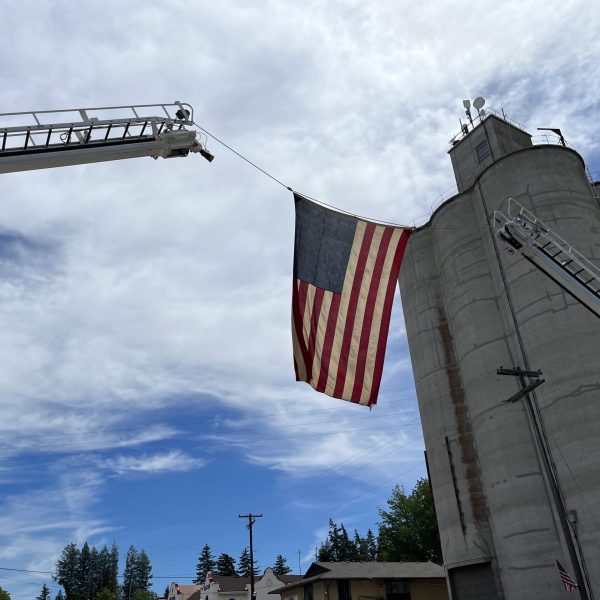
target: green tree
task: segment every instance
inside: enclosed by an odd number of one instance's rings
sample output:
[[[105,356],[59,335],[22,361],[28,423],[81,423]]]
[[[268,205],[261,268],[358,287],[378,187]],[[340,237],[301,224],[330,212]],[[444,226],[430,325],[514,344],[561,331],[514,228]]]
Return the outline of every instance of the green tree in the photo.
[[[59,590],[55,597],[55,600],[65,600],[65,596],[64,595],[62,589],[59,589]]]
[[[11,597],[9,593],[1,587],[0,588],[0,600],[11,600]]]
[[[369,529],[366,536],[367,558],[368,561],[376,561],[378,556],[378,543],[371,529]]]
[[[355,529],[354,536],[354,543],[356,555],[356,560],[364,562],[375,561],[377,560],[377,543],[374,535],[371,529],[369,529],[366,536],[362,537]]]
[[[438,563],[442,562],[441,551],[429,483],[426,479],[420,479],[416,483],[410,495],[406,494],[401,486],[396,485],[392,492],[392,496],[387,500],[388,510],[379,509],[379,514],[381,518],[379,525],[379,558],[383,561],[430,561]]]
[[[79,596],[78,580],[79,562],[80,551],[75,544],[71,543],[65,546],[61,555],[56,564],[55,570],[56,574],[52,577],[64,589],[66,600],[81,600]]]
[[[130,600],[136,589],[135,586],[136,575],[135,571],[138,558],[138,554],[136,549],[132,544],[127,551],[123,576],[123,587],[122,589],[124,600]]]
[[[216,564],[210,546],[206,543],[200,553],[196,567],[196,579],[192,582],[195,584],[204,584],[208,572],[214,571]]]
[[[222,576],[236,576],[237,574],[235,562],[235,559],[229,555],[223,552],[218,558],[216,568],[216,574]]]
[[[339,527],[331,518],[329,521],[329,530],[327,538],[320,546],[317,551],[317,560],[323,562],[354,562],[360,560],[360,548],[356,546],[356,542],[350,539],[346,529],[342,523]],[[360,539],[357,533],[356,535]]]
[[[152,575],[152,569],[150,560],[144,549],[141,549],[138,554],[135,569],[135,589],[143,590],[147,591],[151,585]]]
[[[44,583],[41,589],[40,593],[36,598],[36,600],[50,600],[50,591],[46,583]]]
[[[238,561],[238,572],[240,576],[248,577],[250,576],[251,568],[250,554],[248,549],[249,548],[245,547],[242,552]],[[257,562],[255,560],[253,569],[255,577],[259,572],[259,567]]]
[[[87,542],[85,542],[81,549],[76,573],[76,587],[79,599],[82,600],[91,600],[91,596],[94,564],[93,565],[94,560],[89,546]]]
[[[157,595],[153,592],[149,590],[140,588],[135,591],[132,597],[132,600],[157,600]]]
[[[96,565],[96,595],[101,591],[106,589],[115,597],[119,589],[117,580],[118,574],[118,548],[114,542],[110,551],[105,545],[97,554]]]
[[[287,559],[281,555],[277,555],[276,559],[272,569],[274,574],[278,576],[286,575],[291,573],[292,569],[287,565]]]
[[[95,597],[95,600],[116,600],[116,596],[115,595],[111,590],[105,587],[98,591]]]

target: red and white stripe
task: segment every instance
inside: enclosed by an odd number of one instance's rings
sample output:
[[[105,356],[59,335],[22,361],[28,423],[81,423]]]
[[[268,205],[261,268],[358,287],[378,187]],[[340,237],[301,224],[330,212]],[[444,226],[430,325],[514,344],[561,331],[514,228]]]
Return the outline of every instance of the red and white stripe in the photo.
[[[569,575],[560,562],[556,561],[560,576],[566,591],[572,592],[577,590],[579,587],[574,579]]]
[[[366,405],[376,404],[381,379],[394,291],[404,250],[408,239],[409,230],[381,225],[358,220],[341,294],[323,290],[298,279],[294,280],[292,326],[295,370],[297,380],[307,381],[316,390],[335,397]]]

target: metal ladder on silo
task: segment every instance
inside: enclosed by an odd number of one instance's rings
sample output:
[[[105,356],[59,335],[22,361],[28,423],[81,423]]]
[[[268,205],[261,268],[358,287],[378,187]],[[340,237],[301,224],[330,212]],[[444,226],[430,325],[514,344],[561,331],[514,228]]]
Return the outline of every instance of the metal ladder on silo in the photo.
[[[508,217],[496,210],[494,218],[497,235],[553,280],[597,316],[600,317],[600,269],[592,263],[560,236],[551,230],[529,211],[513,199],[508,198]]]

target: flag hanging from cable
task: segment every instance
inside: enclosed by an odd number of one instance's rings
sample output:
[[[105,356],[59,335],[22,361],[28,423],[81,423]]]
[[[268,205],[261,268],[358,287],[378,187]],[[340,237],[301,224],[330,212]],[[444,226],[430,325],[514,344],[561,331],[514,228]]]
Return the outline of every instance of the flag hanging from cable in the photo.
[[[306,381],[316,390],[334,397],[369,406],[376,404],[381,380],[395,286],[410,229],[375,223],[322,206],[298,194],[294,194],[296,218],[292,307],[292,328],[294,365],[297,381]]]
[[[576,582],[567,572],[563,567],[559,561],[556,561],[561,580],[566,590],[570,592],[575,591],[579,588]]]

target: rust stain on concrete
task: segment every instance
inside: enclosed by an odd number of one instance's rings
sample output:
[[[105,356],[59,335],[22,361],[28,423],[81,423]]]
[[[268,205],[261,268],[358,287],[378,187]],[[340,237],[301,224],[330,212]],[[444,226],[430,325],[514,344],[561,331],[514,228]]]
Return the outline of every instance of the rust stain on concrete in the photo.
[[[469,503],[474,521],[480,523],[487,523],[488,515],[488,508],[481,484],[472,428],[465,399],[461,376],[459,371],[448,321],[446,315],[438,303],[439,319],[438,329],[444,355],[444,365],[448,381],[448,385],[456,419],[461,461],[465,469],[465,476],[469,497]]]

